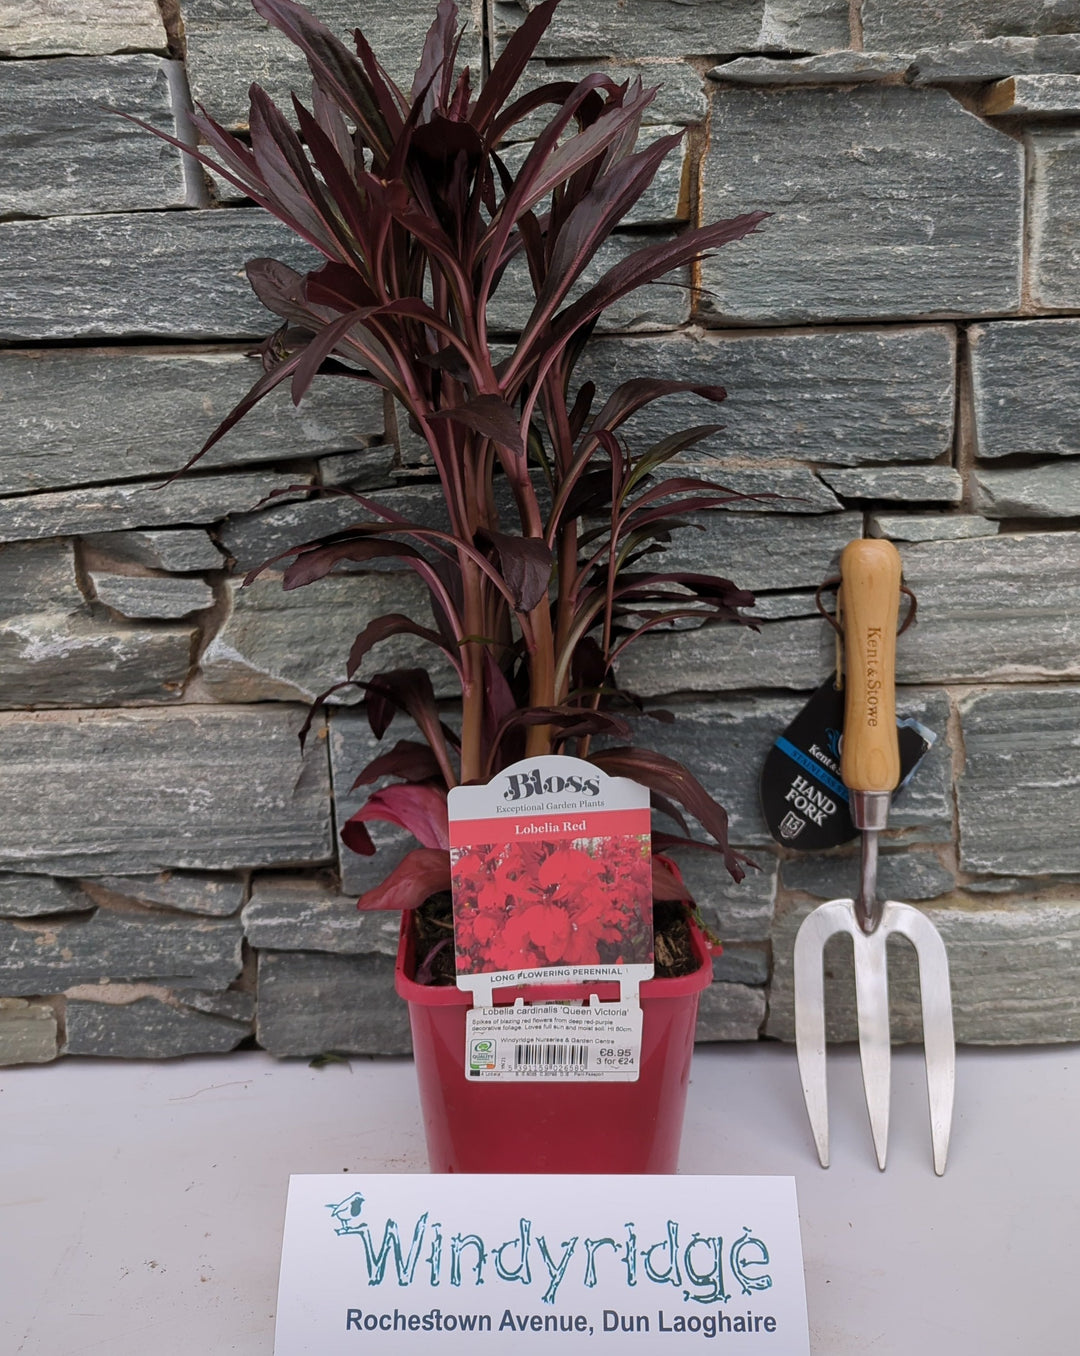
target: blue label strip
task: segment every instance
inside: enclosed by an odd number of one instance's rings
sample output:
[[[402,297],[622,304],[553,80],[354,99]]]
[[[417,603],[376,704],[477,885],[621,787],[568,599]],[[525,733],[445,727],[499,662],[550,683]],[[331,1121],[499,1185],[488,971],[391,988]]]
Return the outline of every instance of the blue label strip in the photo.
[[[776,739],[776,747],[785,753],[799,766],[832,792],[841,798],[845,804],[849,801],[848,789],[841,782],[818,764],[815,760],[782,736]]]

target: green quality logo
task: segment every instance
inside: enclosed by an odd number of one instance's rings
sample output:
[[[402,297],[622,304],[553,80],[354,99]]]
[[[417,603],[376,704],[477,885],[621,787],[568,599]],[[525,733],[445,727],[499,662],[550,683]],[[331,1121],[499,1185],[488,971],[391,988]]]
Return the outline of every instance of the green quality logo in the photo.
[[[495,1067],[495,1041],[491,1039],[478,1039],[471,1040],[469,1050],[469,1061],[471,1069],[491,1069]]]
[[[540,1303],[553,1306],[560,1291],[592,1290],[602,1283],[607,1292],[613,1285],[673,1287],[684,1300],[706,1305],[727,1305],[733,1294],[750,1296],[771,1288],[769,1247],[746,1226],[734,1238],[690,1229],[683,1221],[667,1219],[661,1238],[641,1237],[633,1222],[552,1243],[532,1219],[521,1217],[511,1237],[496,1239],[433,1221],[426,1210],[408,1227],[389,1217],[371,1221],[366,1196],[358,1191],[328,1206],[336,1235],[358,1241],[368,1286],[420,1286],[506,1284],[540,1288]],[[658,1318],[668,1331],[774,1331],[776,1320],[760,1316],[708,1315],[677,1316],[666,1320],[662,1311]],[[624,1315],[604,1309],[602,1331],[640,1331],[645,1315]]]

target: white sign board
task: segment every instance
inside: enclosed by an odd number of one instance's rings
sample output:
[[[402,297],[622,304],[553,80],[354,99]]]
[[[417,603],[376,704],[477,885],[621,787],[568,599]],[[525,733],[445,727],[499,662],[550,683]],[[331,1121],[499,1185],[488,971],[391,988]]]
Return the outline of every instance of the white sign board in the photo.
[[[294,1176],[290,1183],[279,1288],[275,1356],[340,1356],[377,1351],[382,1356],[437,1351],[447,1356],[548,1351],[603,1356],[639,1352],[644,1356],[703,1349],[730,1353],[810,1356],[795,1185],[791,1177],[642,1176],[454,1176],[349,1174]]]

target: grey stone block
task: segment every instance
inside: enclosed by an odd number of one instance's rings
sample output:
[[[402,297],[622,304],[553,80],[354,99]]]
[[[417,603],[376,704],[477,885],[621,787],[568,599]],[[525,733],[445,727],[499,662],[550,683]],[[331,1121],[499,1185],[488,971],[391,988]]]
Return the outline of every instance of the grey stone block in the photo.
[[[958,786],[961,867],[969,872],[1042,876],[1080,873],[1080,837],[1073,831],[1075,786],[1080,783],[1080,687],[1067,685],[1050,688],[1030,687],[970,694],[959,702],[965,748],[965,762]]]
[[[862,15],[864,43],[873,50],[893,51],[994,38],[1068,33],[1080,27],[1080,10],[1073,0],[1047,5],[1027,3],[1023,0],[953,0],[948,4],[934,3],[930,0],[863,0]]]
[[[710,149],[705,160],[703,210],[706,219],[726,218],[757,207],[774,213],[757,234],[722,250],[702,265],[703,313],[711,324],[733,319],[764,324],[853,319],[1014,313],[1020,305],[1023,163],[1022,147],[975,117],[944,91],[913,91],[902,87],[867,86],[849,90],[761,91],[726,89],[715,101]]]
[[[995,907],[938,907],[925,910],[943,936],[949,956],[956,1037],[962,1043],[1011,1044],[1071,1041],[1080,1037],[1080,996],[1076,983],[1078,941],[1080,937],[1080,902],[1028,900]],[[765,1034],[784,1040],[794,1039],[791,960],[795,931],[808,909],[801,907],[779,915],[773,938],[774,971]],[[913,949],[900,940],[889,944],[890,1035],[894,1041],[921,1040],[917,976]],[[826,1017],[829,1040],[855,1040],[855,994],[850,947],[840,937],[826,947]]]
[[[427,623],[430,613],[427,588],[413,573],[388,572],[327,577],[301,589],[284,591],[279,574],[265,574],[245,588],[229,580],[230,611],[202,655],[200,669],[206,688],[217,701],[310,700],[346,677],[346,664],[353,641],[369,622],[388,613],[400,613]],[[437,694],[448,697],[461,689],[442,651],[414,636],[395,636],[383,642],[366,658],[358,676],[363,680],[384,669],[421,666],[429,669]],[[363,693],[350,687],[334,694],[335,702],[360,700]]]
[[[184,0],[183,9],[189,75],[194,99],[204,104],[215,118],[230,128],[248,125],[248,86],[259,82],[291,117],[289,94],[292,89],[310,108],[311,74],[301,51],[261,20],[246,0]],[[359,27],[392,77],[407,93],[436,7],[427,0],[407,0],[390,8],[372,0],[312,0],[306,7],[352,51],[351,30]],[[478,84],[481,65],[481,0],[464,0],[459,6],[459,24],[467,28],[457,65],[469,65]]]
[[[887,52],[840,50],[810,56],[781,60],[765,57],[741,57],[712,68],[708,73],[710,78],[723,83],[759,86],[786,86],[820,84],[844,84],[871,83],[903,75],[911,62],[911,57]]]
[[[1080,516],[1080,460],[1063,460],[1035,466],[1031,465],[1004,470],[993,470],[977,467],[975,473],[977,507],[990,518],[1072,518]]]
[[[725,944],[721,956],[714,957],[713,964],[714,981],[724,983],[747,984],[761,987],[767,983],[771,969],[769,947],[763,944],[738,944],[732,946]]]
[[[736,983],[714,981],[700,996],[698,1018],[695,1040],[699,1043],[723,1041],[758,1040],[766,1014],[766,997],[762,988]]]
[[[160,11],[154,0],[86,0],[77,7],[44,3],[40,0],[6,0],[0,7],[0,56],[33,57],[166,49],[167,41]]]
[[[396,956],[401,917],[397,912],[358,912],[354,895],[343,895],[320,880],[300,877],[258,877],[253,883],[251,898],[242,912],[245,936],[250,945],[261,951],[312,951],[342,954],[377,954]]]
[[[357,522],[377,520],[377,514],[345,496],[332,495],[303,501],[276,503],[255,513],[236,516],[220,530],[218,537],[239,572],[254,569],[276,559],[293,547],[345,528]],[[400,489],[373,491],[370,498],[424,526],[445,528],[449,525],[441,489],[436,485],[423,484]],[[397,561],[387,560],[385,568],[401,572],[403,567]],[[364,562],[364,570],[378,569],[379,562]]]
[[[257,1032],[258,1043],[275,1056],[311,1056],[323,1053],[399,1055],[412,1051],[407,1005],[397,998],[393,984],[394,960],[384,955],[352,956],[264,952],[259,956],[259,1002]]]
[[[343,824],[364,804],[377,783],[352,790],[353,783],[364,767],[381,752],[388,751],[401,739],[421,740],[422,736],[407,716],[396,717],[380,742],[376,741],[363,712],[335,709],[330,715],[330,754],[335,822],[338,838]],[[341,888],[344,893],[355,897],[382,882],[406,854],[419,845],[410,833],[389,823],[373,822],[366,825],[376,850],[372,856],[360,856],[339,842]]]
[[[1016,876],[997,876],[969,877],[962,882],[961,888],[966,894],[981,895],[1029,895],[1050,891],[1065,884],[1080,884],[1080,877],[1062,873],[1060,877]]]
[[[684,570],[719,574],[752,591],[816,587],[831,573],[839,551],[853,538],[861,535],[862,515],[856,512],[782,517],[747,512],[736,514],[684,514],[688,522],[701,522],[705,530],[677,529],[662,559],[664,570]]]
[[[675,692],[714,692],[764,688],[810,690],[824,680],[834,663],[833,633],[822,619],[807,618],[798,620],[763,622],[759,631],[733,624],[712,625],[695,629],[656,630],[641,637],[619,657],[616,667],[620,686],[647,698]]]
[[[67,922],[50,919],[47,924],[33,920],[0,923],[0,991],[19,996],[58,992],[72,986],[110,980],[161,979],[177,987],[223,988],[240,974],[242,933],[239,920],[191,920],[99,909],[90,917]]]
[[[947,542],[927,542],[902,546],[905,580],[919,600],[918,626],[898,644],[898,677],[901,682],[994,680],[1029,682],[1036,678],[1080,676],[1080,532],[1057,532],[1022,536],[1004,535]]]
[[[246,708],[206,707],[0,714],[0,792],[8,809],[0,851],[0,868],[83,876],[149,874],[174,867],[223,870],[262,865],[321,864],[331,858],[327,764],[321,728],[317,724],[302,760],[296,736],[306,712],[300,707],[265,704]]]
[[[667,61],[644,61],[633,64],[610,61],[603,62],[602,72],[618,84],[640,78],[645,88],[656,88],[657,94],[643,113],[642,126],[668,124],[691,124],[703,122],[708,110],[701,77],[690,64]],[[550,66],[540,60],[529,63],[515,93],[520,94],[544,84],[559,82],[577,82],[598,69],[598,62],[561,62]],[[547,105],[527,117],[512,130],[514,138],[536,138],[557,111],[557,105]]]
[[[596,329],[601,334],[646,332],[677,328],[689,321],[691,270],[683,268],[674,270],[664,278],[615,302],[599,318]],[[524,329],[535,305],[535,294],[524,259],[519,255],[510,263],[488,308],[488,329],[497,332],[518,332]],[[574,301],[635,250],[656,242],[656,237],[629,232],[610,237],[600,248],[568,295],[568,301]]]
[[[978,458],[985,460],[1016,455],[1080,455],[1080,426],[1077,422],[1074,389],[1080,378],[1080,319],[1047,319],[972,326],[969,331],[973,398],[976,420]]]
[[[224,1053],[232,1050],[252,1032],[252,1023],[204,1013],[149,997],[125,1004],[116,1004],[69,1000],[66,1006],[66,1037],[64,1053],[74,1055],[144,1059],[174,1058],[188,1055]]]
[[[198,631],[189,625],[136,626],[125,623],[112,624],[84,616],[47,612],[8,617],[0,625],[0,708],[58,707],[171,702],[178,699],[189,674]]]
[[[1072,33],[1036,36],[1003,36],[946,44],[919,51],[906,77],[915,85],[989,82],[1016,74],[1080,72],[1080,36]]]
[[[199,529],[152,530],[89,534],[83,537],[84,544],[94,552],[111,560],[129,561],[152,568],[180,573],[222,569],[226,562],[206,531]]]
[[[654,472],[658,479],[667,476],[688,476],[707,480],[742,495],[752,496],[744,500],[735,500],[723,507],[730,512],[809,514],[836,512],[842,508],[841,503],[816,474],[804,467],[771,467],[758,469],[730,466],[715,460],[698,462],[680,457]]]
[[[273,492],[308,478],[280,471],[235,473],[231,475],[189,475],[163,486],[158,482],[137,482],[0,498],[0,542],[124,530],[141,527],[215,522],[229,515],[249,512]]]
[[[51,876],[0,872],[0,916],[11,918],[86,911],[93,907],[93,901],[79,889],[74,882],[56,879]]]
[[[150,575],[135,575],[90,571],[88,575],[98,601],[121,616],[134,619],[148,618],[179,619],[213,606],[214,598],[212,587],[200,580]]]
[[[176,137],[177,131],[170,94],[170,79],[182,79],[178,64],[150,56],[73,57],[55,61],[24,61],[7,65],[0,86],[0,151],[4,164],[4,177],[0,192],[0,216],[55,216],[80,213],[148,210],[188,205],[181,152],[118,115],[116,109]]]
[[[17,998],[0,998],[0,1067],[20,1064],[49,1062],[58,1055],[57,1024],[56,1016],[51,1007],[43,1004],[32,1004]]]
[[[952,438],[954,395],[954,334],[950,327],[936,325],[872,330],[804,331],[786,334],[683,334],[665,338],[597,341],[588,348],[576,371],[597,383],[600,401],[620,381],[645,375],[723,385],[729,397],[719,406],[692,396],[670,396],[645,409],[625,425],[631,446],[636,450],[679,429],[708,422],[722,423],[723,432],[700,446],[729,458],[771,463],[780,457],[838,466],[899,461],[933,461],[949,450]]]
[[[85,610],[85,600],[76,582],[74,551],[71,541],[43,540],[34,542],[22,542],[0,547],[0,617],[45,611],[62,615]]]
[[[261,366],[238,351],[61,348],[0,352],[0,381],[4,389],[5,424],[0,430],[0,492],[14,493],[170,475],[182,468],[261,374]],[[327,378],[316,381],[298,408],[292,405],[287,384],[258,404],[198,462],[197,472],[256,461],[271,462],[352,450],[383,428],[382,395],[363,382]],[[238,269],[248,247],[238,240],[232,259]],[[149,294],[149,267],[139,287]],[[273,319],[264,311],[267,333]]]
[[[358,491],[363,491],[386,487],[392,484],[395,470],[395,450],[390,443],[378,443],[353,451],[321,457],[318,462],[319,482],[325,486],[348,486]]]
[[[686,884],[694,898],[705,923],[725,946],[730,942],[742,943],[768,940],[776,893],[778,863],[774,853],[759,849],[749,853],[758,869],[748,867],[743,882],[737,883],[726,872],[721,855],[700,849],[677,848],[669,851],[677,861]],[[673,828],[669,822],[657,817],[656,827]]]
[[[1080,211],[1080,134],[1070,130],[1029,132],[1027,139],[1032,163],[1029,222],[1031,242],[1030,286],[1034,305],[1048,309],[1065,309],[1080,306],[1080,227],[1077,222]]]
[[[781,620],[819,616],[813,593],[806,593],[791,593],[761,594],[756,596],[754,606],[742,609],[744,615],[756,621],[763,620]]]
[[[1080,114],[1080,76],[1073,74],[1038,74],[1034,75],[1018,75],[996,82],[982,96],[979,107],[984,116],[1011,116],[1042,117]]]
[[[240,909],[244,895],[244,885],[240,879],[192,872],[167,871],[152,876],[103,876],[94,878],[89,884],[95,888],[145,904],[162,906],[182,912],[221,917],[231,916]]]
[[[880,500],[906,502],[934,502],[959,503],[964,492],[961,474],[952,466],[910,466],[859,468],[822,471],[822,478],[837,493],[845,498],[864,500]]]
[[[265,337],[280,323],[256,300],[243,273],[243,264],[254,257],[272,256],[303,272],[312,267],[319,256],[258,207],[213,210],[72,216],[0,223],[0,342],[110,338],[236,339]]]
[[[868,535],[876,537],[884,537],[901,542],[913,542],[951,540],[995,535],[1000,529],[997,523],[975,514],[901,514],[875,513],[870,515],[868,522]]]
[[[621,4],[611,0],[565,0],[539,46],[538,55],[549,58],[602,57],[671,57],[751,51],[816,51],[847,46],[850,34],[848,10],[841,0],[754,0],[750,3],[719,6],[707,0],[635,0]],[[528,5],[521,0],[495,0],[493,11],[493,40],[498,51],[520,24]]]
[[[231,988],[223,991],[182,991],[174,996],[187,1007],[238,1022],[247,1023],[250,1030],[255,1018],[257,1006],[256,993]]]
[[[955,875],[933,854],[903,849],[881,854],[879,865],[879,894],[884,898],[908,902],[937,899],[952,892],[956,885]],[[840,856],[815,854],[802,856],[783,862],[782,879],[785,889],[805,893],[822,900],[855,896],[859,881],[859,857],[855,855]]]

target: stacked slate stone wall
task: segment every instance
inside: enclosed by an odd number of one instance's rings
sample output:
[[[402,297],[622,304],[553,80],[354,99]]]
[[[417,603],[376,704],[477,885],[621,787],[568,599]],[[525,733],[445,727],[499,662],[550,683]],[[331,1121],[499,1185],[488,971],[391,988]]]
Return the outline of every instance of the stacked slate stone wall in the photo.
[[[832,639],[812,600],[845,541],[866,531],[898,542],[920,621],[900,644],[900,705],[941,737],[897,807],[882,872],[889,894],[924,905],[950,945],[960,1039],[982,1043],[1079,1039],[1080,819],[1080,5],[983,0],[566,0],[533,75],[576,74],[597,63],[662,84],[645,136],[685,126],[686,141],[605,255],[695,221],[761,208],[773,213],[762,232],[703,264],[700,291],[656,286],[610,315],[584,364],[601,388],[638,372],[724,383],[730,394],[702,472],[742,490],[780,495],[739,505],[675,544],[680,564],[723,572],[760,594],[761,626],[649,636],[621,666],[622,682],[679,712],[661,736],[730,808],[733,837],[761,866],[737,888],[704,855],[684,862],[727,947],[702,1010],[703,1040],[791,1037],[790,958],[794,927],[815,902],[851,889],[854,856],[803,857],[769,842],[755,786],[769,744],[832,666]],[[254,256],[309,257],[281,226],[105,107],[183,132],[191,95],[241,129],[252,77],[279,96],[307,73],[241,0],[29,0],[0,7],[0,864],[0,1063],[49,1060],[59,1053],[142,1056],[229,1050],[253,1038],[276,1055],[407,1050],[407,1020],[391,989],[397,918],[355,913],[353,899],[403,848],[390,831],[375,864],[339,850],[336,828],[357,802],[350,785],[372,746],[365,722],[343,704],[319,718],[303,759],[296,738],[309,699],[341,676],[350,640],[373,614],[424,608],[412,578],[388,571],[357,573],[287,595],[272,572],[241,591],[243,571],[351,514],[305,487],[350,483],[436,520],[440,505],[421,451],[387,427],[382,402],[351,383],[326,382],[295,410],[284,393],[256,410],[188,475],[165,484],[252,381],[251,345],[274,326],[246,287],[241,264]],[[430,0],[315,0],[314,10],[341,33],[359,21],[398,77],[412,69]],[[464,53],[477,68],[519,25],[528,0],[466,0]],[[638,420],[640,437],[700,420],[700,412],[674,399]],[[508,333],[521,320],[525,292],[509,278],[492,325]],[[837,954],[833,1010],[836,1033],[850,1032],[852,988]],[[897,1029],[911,1029],[914,980],[896,956]],[[388,662],[414,662],[419,652],[405,639],[382,651]]]

